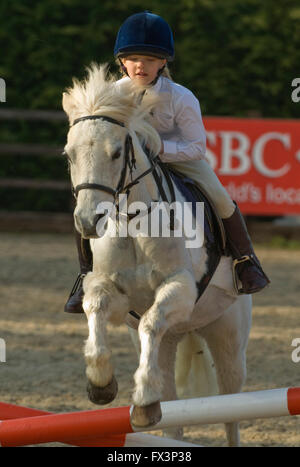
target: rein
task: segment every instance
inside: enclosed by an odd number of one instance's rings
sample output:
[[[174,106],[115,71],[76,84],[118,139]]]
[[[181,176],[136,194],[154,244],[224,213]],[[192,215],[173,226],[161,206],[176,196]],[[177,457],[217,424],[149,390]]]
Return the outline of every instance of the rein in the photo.
[[[115,201],[120,193],[124,192],[128,195],[133,186],[139,183],[139,181],[147,175],[152,173],[163,201],[168,202],[167,196],[163,187],[161,179],[156,170],[159,160],[158,156],[152,159],[149,157],[151,167],[145,171],[133,180],[132,179],[132,175],[133,169],[136,169],[136,162],[132,140],[132,138],[128,132],[125,140],[124,163],[120,176],[120,177],[116,190],[110,187],[105,185],[94,183],[83,183],[71,188],[76,200],[80,190],[87,189],[94,189],[106,192],[112,195]],[[122,122],[107,116],[97,115],[88,115],[75,119],[72,125],[73,126],[82,121],[87,120],[103,120],[113,124],[115,124],[125,128],[125,124]],[[167,182],[170,189],[172,201],[176,199],[175,198],[173,186],[169,176],[167,176]],[[127,168],[129,168],[131,178],[131,182],[126,185],[125,184],[127,172]],[[136,216],[138,214],[134,214],[129,216],[132,217]],[[151,206],[148,211],[148,214],[151,210]],[[166,175],[165,171],[162,172]]]

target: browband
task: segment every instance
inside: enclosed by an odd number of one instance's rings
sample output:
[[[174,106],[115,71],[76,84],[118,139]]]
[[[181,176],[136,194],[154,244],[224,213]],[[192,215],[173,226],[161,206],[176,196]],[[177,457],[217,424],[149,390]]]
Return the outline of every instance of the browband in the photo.
[[[97,115],[87,115],[89,116],[85,116],[77,118],[74,120],[72,125],[70,126],[73,126],[79,122],[81,121],[88,120],[88,119],[91,120],[101,119],[105,121],[107,121],[111,123],[116,124],[120,126],[125,127],[125,125],[124,123],[107,116]]]

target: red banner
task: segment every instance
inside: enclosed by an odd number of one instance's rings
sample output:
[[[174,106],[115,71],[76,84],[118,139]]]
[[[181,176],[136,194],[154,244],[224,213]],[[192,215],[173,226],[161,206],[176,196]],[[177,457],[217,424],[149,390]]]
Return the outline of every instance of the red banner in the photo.
[[[289,214],[300,215],[300,122],[294,120],[260,119],[245,119],[221,117],[205,117],[203,119],[207,134],[207,157],[213,168],[230,195],[239,205],[242,213],[252,215],[285,215]]]

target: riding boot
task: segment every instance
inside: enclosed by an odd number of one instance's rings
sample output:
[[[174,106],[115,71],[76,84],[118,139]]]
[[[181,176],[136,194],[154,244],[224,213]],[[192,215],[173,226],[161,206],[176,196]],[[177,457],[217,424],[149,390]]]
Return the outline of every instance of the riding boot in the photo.
[[[85,313],[82,307],[83,289],[82,285],[83,279],[88,272],[92,270],[92,253],[89,240],[83,239],[79,233],[75,229],[75,234],[76,244],[77,248],[80,267],[80,272],[76,280],[64,309],[65,312],[72,313]]]
[[[257,257],[254,252],[251,240],[243,217],[237,205],[236,204],[236,209],[230,218],[222,219],[227,237],[227,243],[229,251],[233,258],[233,275],[235,287],[238,294],[252,294],[260,291],[270,283],[270,281],[264,272]],[[239,287],[239,280],[242,286],[243,287]]]

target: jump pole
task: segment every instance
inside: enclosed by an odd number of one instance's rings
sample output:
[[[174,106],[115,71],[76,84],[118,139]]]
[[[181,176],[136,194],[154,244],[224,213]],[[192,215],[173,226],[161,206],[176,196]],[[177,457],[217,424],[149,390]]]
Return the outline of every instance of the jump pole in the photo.
[[[300,387],[295,388],[285,388],[208,397],[165,402],[161,402],[162,418],[159,423],[146,429],[133,427],[130,422],[130,407],[124,407],[62,414],[44,415],[13,420],[5,420],[0,422],[0,446],[18,446],[84,438],[103,437],[120,434],[163,429],[173,427],[205,424],[224,423],[238,421],[300,414]]]
[[[147,433],[121,433],[123,434],[112,435],[105,437],[96,437],[88,439],[83,439],[67,441],[62,441],[63,443],[80,447],[201,447],[201,446],[178,440],[146,434]],[[0,402],[0,421],[39,416],[42,415],[51,415],[54,413],[7,403]]]

